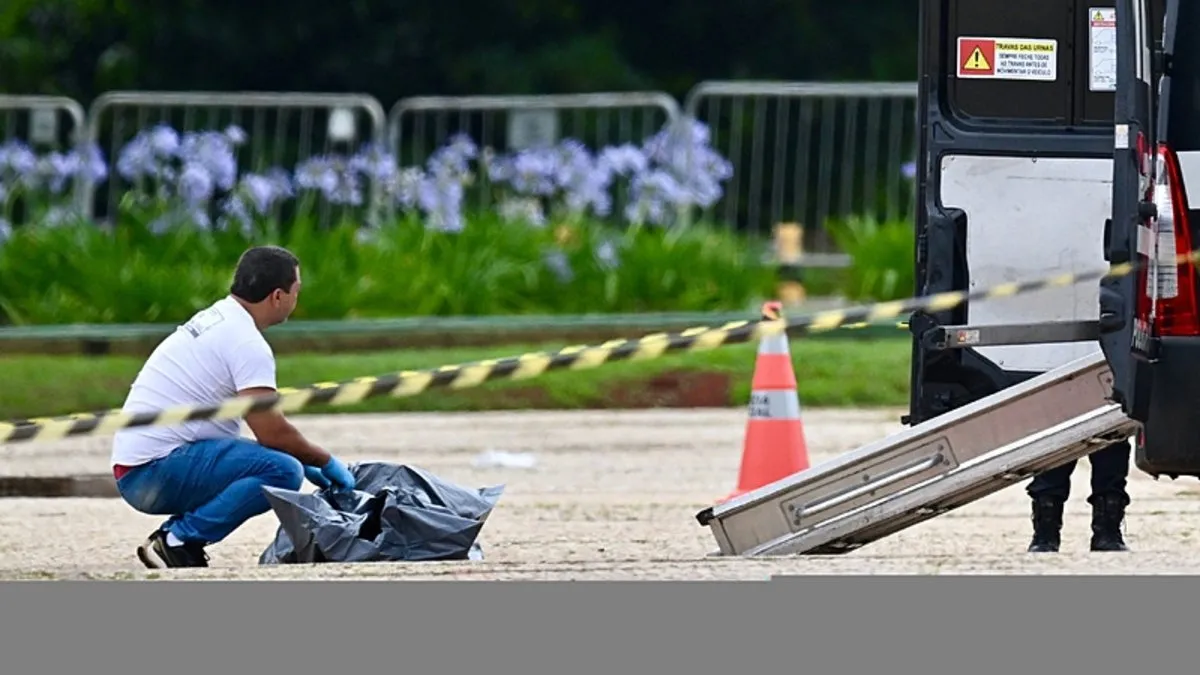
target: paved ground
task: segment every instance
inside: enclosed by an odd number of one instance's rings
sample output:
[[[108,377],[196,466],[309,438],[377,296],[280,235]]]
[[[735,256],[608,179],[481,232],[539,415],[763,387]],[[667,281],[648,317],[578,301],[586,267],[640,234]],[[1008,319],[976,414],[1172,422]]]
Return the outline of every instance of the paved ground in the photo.
[[[1127,523],[1131,554],[1089,554],[1086,461],[1075,475],[1061,555],[1040,556],[1023,553],[1029,532],[1028,503],[1017,486],[843,557],[752,560],[708,558],[716,543],[694,519],[695,513],[731,489],[736,479],[745,411],[727,410],[326,417],[301,418],[300,425],[317,440],[350,460],[386,460],[413,464],[470,487],[502,483],[509,486],[481,537],[485,562],[260,567],[256,558],[274,535],[276,523],[271,513],[255,519],[225,542],[211,548],[213,569],[157,575],[141,568],[132,550],[156,522],[111,499],[9,499],[0,501],[0,578],[127,578],[132,577],[283,578],[672,579],[762,579],[777,573],[1132,573],[1200,573],[1200,481],[1155,481],[1135,470],[1130,480],[1134,501]],[[95,473],[107,470],[107,438],[86,438],[51,444],[18,444],[0,448],[0,474]],[[805,424],[812,460],[818,462],[900,429],[897,411],[805,411]],[[487,450],[534,454],[535,468],[478,468],[471,461]]]

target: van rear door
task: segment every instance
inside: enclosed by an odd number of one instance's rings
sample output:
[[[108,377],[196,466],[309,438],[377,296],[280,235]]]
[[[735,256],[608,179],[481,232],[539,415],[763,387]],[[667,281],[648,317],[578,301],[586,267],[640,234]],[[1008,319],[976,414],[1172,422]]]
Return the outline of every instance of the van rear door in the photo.
[[[1162,7],[1164,0],[922,0],[920,6],[919,153],[916,228],[917,296],[1099,269],[1118,247],[1106,246],[1113,206],[1119,14],[1148,18],[1125,35],[1147,34],[1153,7]],[[1120,373],[1129,373],[1131,335],[1127,326],[1134,287],[1109,287],[1103,295],[1095,280],[1017,297],[971,303],[942,312],[914,314],[910,321],[913,338],[910,410],[904,422],[916,424],[1102,349]],[[1123,107],[1121,123],[1146,120],[1149,90],[1145,87]]]
[[[1139,469],[1154,476],[1200,475],[1200,307],[1198,301],[1200,278],[1196,265],[1177,259],[1192,252],[1200,243],[1196,228],[1200,222],[1200,103],[1200,4],[1192,0],[1167,0],[1160,52],[1151,60],[1140,50],[1123,65],[1122,98],[1134,110],[1149,68],[1151,81],[1158,74],[1155,124],[1149,133],[1136,134],[1131,123],[1126,149],[1116,146],[1126,154],[1116,165],[1124,170],[1123,183],[1113,197],[1122,200],[1121,210],[1114,209],[1114,220],[1135,223],[1124,236],[1113,236],[1122,241],[1142,267],[1134,277],[1134,303],[1125,313],[1132,316],[1130,352],[1135,357],[1124,382],[1130,399],[1124,403],[1128,413],[1144,424],[1134,459]],[[1134,189],[1133,166],[1149,175]],[[1130,1],[1135,22],[1140,1]],[[1153,141],[1140,146],[1142,137]]]

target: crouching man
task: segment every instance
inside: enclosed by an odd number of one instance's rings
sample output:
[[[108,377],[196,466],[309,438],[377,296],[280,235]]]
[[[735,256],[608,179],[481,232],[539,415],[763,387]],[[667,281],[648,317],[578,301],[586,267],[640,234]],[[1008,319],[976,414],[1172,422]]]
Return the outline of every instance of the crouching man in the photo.
[[[241,419],[188,421],[171,427],[152,426],[127,428],[114,435],[111,462],[120,495],[132,507],[141,513],[169,516],[137,550],[137,556],[148,568],[207,567],[206,546],[220,542],[246,521],[269,510],[262,486],[298,490],[305,477],[321,487],[354,488],[354,478],[345,464],[305,438],[280,412],[268,411],[248,414],[245,419],[256,440],[241,437]],[[155,348],[134,381],[122,409],[129,412],[149,411],[192,403],[216,403],[232,397],[270,394],[276,390],[276,366],[272,349],[261,333],[268,327],[285,322],[296,306],[301,283],[298,258],[283,248],[265,246],[248,249],[238,261],[229,294],[193,316]]]

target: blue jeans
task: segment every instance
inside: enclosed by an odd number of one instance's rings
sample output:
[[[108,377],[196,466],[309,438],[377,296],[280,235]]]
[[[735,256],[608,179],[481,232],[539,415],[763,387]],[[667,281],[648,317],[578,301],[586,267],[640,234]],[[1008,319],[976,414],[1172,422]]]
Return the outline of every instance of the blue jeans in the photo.
[[[292,456],[266,447],[249,440],[239,438],[204,440],[181,446],[169,455],[132,469],[117,481],[118,491],[127,503],[142,513],[170,516],[161,527],[185,542],[212,544],[221,541],[246,521],[269,510],[270,506],[261,488],[267,486],[298,491],[304,479],[303,464]]]

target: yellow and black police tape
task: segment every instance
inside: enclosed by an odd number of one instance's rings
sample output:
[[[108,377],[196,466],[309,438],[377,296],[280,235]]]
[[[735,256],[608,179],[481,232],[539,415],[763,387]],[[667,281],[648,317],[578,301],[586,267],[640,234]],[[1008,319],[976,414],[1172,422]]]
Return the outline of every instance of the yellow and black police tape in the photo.
[[[340,383],[320,383],[302,388],[282,388],[273,394],[253,397],[235,397],[216,403],[182,405],[159,410],[133,413],[116,410],[0,423],[0,443],[35,442],[109,433],[126,428],[146,426],[172,426],[186,421],[242,418],[249,413],[274,409],[291,413],[313,404],[352,405],[369,398],[413,396],[436,388],[463,389],[498,380],[518,380],[537,377],[553,371],[597,368],[609,362],[654,359],[668,353],[704,351],[758,340],[767,335],[785,332],[792,337],[892,319],[918,311],[940,312],[967,302],[1006,298],[1086,281],[1129,275],[1142,265],[1131,262],[1082,273],[1055,275],[1036,280],[1006,283],[971,291],[955,291],[849,308],[823,311],[786,320],[773,316],[753,321],[733,321],[717,327],[698,327],[675,333],[657,333],[634,339],[618,339],[596,345],[568,347],[554,352],[546,352],[360,378]],[[1200,249],[1176,257],[1176,263],[1200,261]]]

